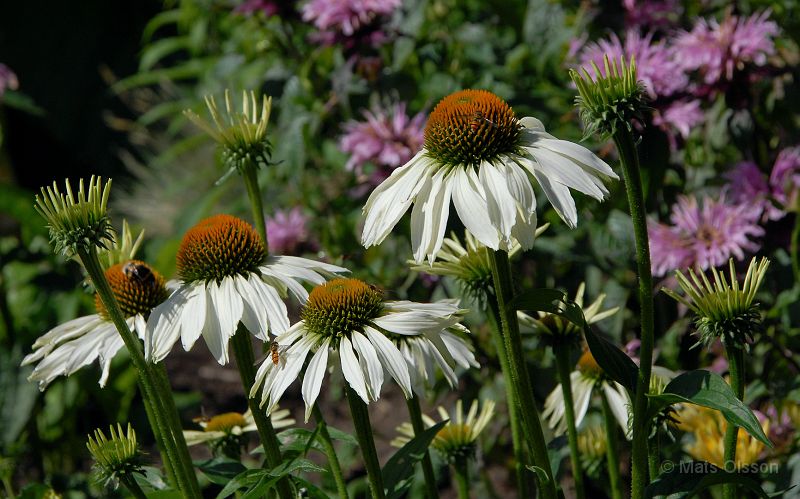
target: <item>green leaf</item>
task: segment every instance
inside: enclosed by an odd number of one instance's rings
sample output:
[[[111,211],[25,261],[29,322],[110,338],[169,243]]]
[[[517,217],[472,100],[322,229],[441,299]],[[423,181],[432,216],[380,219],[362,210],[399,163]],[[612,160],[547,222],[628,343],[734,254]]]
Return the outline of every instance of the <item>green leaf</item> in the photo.
[[[403,497],[405,492],[410,486],[414,466],[424,455],[430,444],[440,429],[446,425],[449,420],[445,420],[436,424],[417,435],[396,452],[387,462],[382,471],[384,486],[387,492],[387,499]]]
[[[310,499],[329,499],[330,495],[323,490],[318,487],[310,482],[304,479],[299,477],[293,476],[292,479],[298,487],[298,497],[300,497],[300,491],[304,489],[305,495],[301,496]]]
[[[661,473],[645,490],[646,498],[651,499],[657,497],[670,497],[670,499],[690,499],[709,487],[727,483],[731,483],[747,489],[754,493],[760,498],[769,499],[770,495],[763,491],[758,481],[753,477],[745,474],[729,472],[718,468],[709,463],[689,461],[691,462],[673,463],[669,470]],[[668,462],[664,462],[662,468],[663,470]],[[706,472],[709,468],[712,472]]]
[[[212,483],[220,485],[225,485],[232,479],[238,476],[246,470],[245,466],[241,462],[225,457],[219,457],[205,461],[197,461],[193,464],[204,473]]]
[[[561,316],[583,329],[588,346],[598,364],[608,376],[623,386],[632,394],[635,390],[638,373],[638,366],[620,349],[594,332],[586,322],[581,307],[567,298],[564,293],[556,289],[546,288],[527,290],[514,298],[508,305],[516,310],[527,311],[538,311]]]
[[[287,462],[285,462],[269,472],[270,476],[280,477],[297,472],[310,472],[327,473],[326,469],[321,467],[307,459],[302,458],[298,458]]]
[[[145,493],[148,499],[181,499],[185,496],[179,491],[174,489],[168,489],[164,490],[156,490]]]
[[[264,477],[268,475],[269,470],[260,468],[258,469],[247,469],[234,477],[227,482],[224,487],[217,496],[217,499],[224,499],[236,493],[239,489],[244,488],[248,489],[257,485]]]
[[[282,452],[292,451],[306,453],[310,447],[324,453],[324,448],[321,443],[316,441],[316,432],[302,428],[291,428],[281,432],[277,435],[280,441]]]
[[[743,428],[754,437],[772,449],[772,444],[764,433],[759,421],[750,409],[742,401],[738,400],[734,392],[725,380],[717,374],[703,370],[696,370],[682,374],[671,381],[665,388],[663,394],[650,396],[650,405],[649,418],[654,417],[660,410],[669,405],[677,403],[690,403],[720,411],[727,421]]]

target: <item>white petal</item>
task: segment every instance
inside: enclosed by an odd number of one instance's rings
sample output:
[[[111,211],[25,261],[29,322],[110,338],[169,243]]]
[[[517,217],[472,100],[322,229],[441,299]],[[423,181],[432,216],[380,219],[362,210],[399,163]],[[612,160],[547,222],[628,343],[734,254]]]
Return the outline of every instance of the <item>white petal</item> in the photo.
[[[536,212],[536,203],[534,191],[530,179],[522,167],[513,162],[504,165],[505,178],[507,183],[509,192],[516,201],[517,214],[515,224],[512,230],[512,236],[521,244],[523,251],[532,248],[535,240],[537,219]]]
[[[189,288],[189,293],[180,318],[181,326],[180,334],[183,347],[188,352],[200,336],[205,326],[207,318],[207,310],[209,306],[206,285],[202,283],[198,283]]]
[[[536,141],[536,146],[549,149],[559,154],[566,156],[585,167],[596,171],[613,179],[618,179],[618,177],[611,167],[588,149],[578,144],[569,141],[544,138]]]
[[[305,422],[307,423],[312,410],[320,391],[324,375],[327,369],[328,353],[330,344],[330,340],[326,339],[318,348],[307,366],[302,385],[302,395],[306,405],[305,416]]]
[[[499,169],[490,164],[484,162],[479,169],[479,177],[484,189],[486,196],[489,217],[493,225],[499,232],[501,236],[501,244],[503,248],[508,248],[511,244],[511,231],[514,225],[516,218],[516,204],[509,190],[505,178]]]
[[[440,170],[432,178],[427,180],[417,196],[412,210],[411,223],[412,248],[416,262],[421,263],[427,255],[429,261],[433,262],[435,257],[442,245],[448,217],[453,183],[452,178],[447,178],[445,170]]]
[[[343,375],[350,386],[366,404],[370,403],[363,374],[358,360],[353,350],[351,342],[347,337],[343,337],[340,342],[339,351]]]
[[[245,328],[251,333],[263,341],[268,341],[269,321],[266,311],[266,305],[261,295],[258,290],[253,288],[250,282],[247,278],[237,276],[234,281],[237,291],[241,298],[243,307],[241,321]],[[267,284],[259,280],[266,288]]]
[[[181,318],[187,305],[188,298],[192,290],[190,286],[181,287],[167,299],[152,310],[148,319],[145,331],[145,340],[144,344],[145,356],[148,361],[156,363],[161,361],[168,355],[181,333]]]
[[[567,187],[557,182],[552,182],[544,175],[538,171],[534,171],[534,176],[544,191],[546,196],[558,214],[571,229],[577,227],[577,212],[574,201]]]
[[[575,412],[575,425],[578,427],[587,413],[589,404],[595,381],[586,378],[578,372],[574,371],[570,375],[572,387],[573,401]]]
[[[291,383],[296,380],[308,354],[311,348],[316,341],[314,337],[308,336],[303,338],[290,347],[284,354],[286,358],[286,362],[279,368],[274,382],[269,393],[269,401],[270,405],[267,409],[268,414],[274,410],[283,394]]]
[[[408,366],[402,354],[392,342],[381,333],[368,326],[365,329],[365,333],[375,347],[375,351],[380,359],[384,367],[398,384],[407,398],[411,398],[411,386]]]
[[[429,171],[433,165],[431,160],[426,156],[427,152],[423,149],[405,165],[397,169],[372,192],[363,210],[365,221],[361,239],[362,246],[368,247],[381,243],[410,206],[423,185],[424,181],[429,175]]]
[[[227,364],[228,360],[227,345],[228,347],[228,338],[225,334],[225,325],[221,322],[215,302],[215,297],[219,289],[217,283],[213,281],[206,286],[206,318],[204,326],[202,330],[202,335],[213,357],[222,365]]]
[[[622,386],[615,382],[605,382],[603,385],[603,391],[608,400],[609,406],[612,412],[625,433],[626,437],[630,439],[630,435],[628,421],[629,416],[628,407],[631,403],[626,391]]]
[[[539,171],[553,181],[572,188],[591,196],[601,201],[608,192],[603,183],[596,177],[588,173],[570,159],[548,149],[540,148],[528,148],[527,150],[533,157],[535,161],[530,163],[534,169]]]
[[[419,311],[407,311],[403,312],[394,312],[375,318],[372,322],[377,326],[393,333],[405,335],[418,335],[428,331],[439,331],[458,322],[459,318],[455,316],[447,317],[442,317]]]
[[[478,181],[477,176],[471,168],[467,171],[461,168],[455,168],[452,173],[453,190],[452,195],[457,214],[467,230],[474,235],[476,239],[488,247],[495,250],[499,249],[500,241],[497,230],[493,227],[488,214],[489,209],[487,203],[485,194],[482,187]]]
[[[460,337],[446,331],[443,331],[441,337],[442,341],[457,364],[466,369],[470,367],[480,367],[474,355],[465,341]]]
[[[368,391],[372,400],[378,400],[380,397],[380,393],[384,378],[383,367],[375,351],[375,347],[364,335],[357,331],[353,331],[351,337],[353,345],[359,357],[359,362],[366,377]]]

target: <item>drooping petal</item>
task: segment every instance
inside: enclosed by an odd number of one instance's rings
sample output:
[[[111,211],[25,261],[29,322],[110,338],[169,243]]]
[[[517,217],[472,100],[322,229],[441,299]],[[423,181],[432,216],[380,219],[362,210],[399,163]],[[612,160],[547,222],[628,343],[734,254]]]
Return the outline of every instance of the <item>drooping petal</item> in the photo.
[[[500,233],[501,241],[501,247],[507,249],[511,244],[511,232],[516,219],[516,204],[508,188],[506,179],[499,169],[485,162],[479,167],[479,178],[483,186],[486,196],[489,218],[495,229]]]
[[[326,339],[317,349],[307,366],[302,385],[302,395],[306,405],[305,414],[305,422],[308,422],[312,410],[320,391],[324,376],[327,369],[328,356],[328,352],[330,345],[330,340]]]
[[[558,214],[571,229],[577,227],[577,210],[573,199],[569,191],[569,188],[557,182],[552,182],[545,175],[538,171],[534,171],[534,176],[544,191],[546,196]]]
[[[347,337],[343,337],[340,342],[339,351],[343,375],[350,386],[367,405],[370,402],[363,373],[350,341]]]
[[[466,171],[461,168],[455,168],[451,174],[454,187],[452,194],[457,214],[467,230],[474,235],[476,239],[486,246],[495,250],[499,249],[500,239],[497,229],[493,227],[488,214],[489,210],[484,191],[472,169]]]
[[[392,342],[381,333],[368,326],[365,329],[365,333],[374,346],[376,353],[380,359],[384,367],[398,384],[407,398],[411,398],[411,386],[409,373],[407,365],[402,354]]]
[[[366,381],[369,395],[372,400],[378,400],[380,397],[380,391],[383,383],[384,377],[383,367],[378,357],[374,346],[364,335],[357,331],[353,331],[350,336],[355,350],[358,354],[360,365]]]

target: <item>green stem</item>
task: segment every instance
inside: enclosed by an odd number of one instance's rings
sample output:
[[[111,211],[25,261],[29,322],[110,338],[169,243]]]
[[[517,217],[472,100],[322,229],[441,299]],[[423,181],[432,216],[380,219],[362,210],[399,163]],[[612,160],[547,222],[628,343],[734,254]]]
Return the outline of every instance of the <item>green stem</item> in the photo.
[[[542,496],[547,499],[554,499],[556,495],[556,485],[550,464],[547,448],[526,365],[523,356],[523,349],[516,312],[508,307],[508,303],[513,296],[511,273],[507,252],[502,250],[490,251],[492,271],[497,305],[500,315],[506,353],[508,354],[510,378],[506,381],[514,386],[523,425],[523,433],[535,465],[543,471],[545,476],[545,483],[540,482],[539,486]]]
[[[501,327],[501,321],[495,297],[491,295],[487,296],[488,310],[487,317],[492,333],[503,377],[511,430],[513,451],[515,460],[515,472],[517,484],[517,496],[523,498],[531,497],[533,495],[531,491],[530,473],[524,468],[528,460],[523,437],[520,420],[518,398],[515,392],[515,386],[511,381],[511,372]]]
[[[244,169],[243,178],[248,194],[255,226],[264,243],[266,254],[269,251],[265,220],[264,215],[263,204],[260,190],[258,184],[257,167],[251,166]]]
[[[469,472],[469,459],[465,457],[461,457],[456,460],[453,466],[457,492],[458,496],[458,499],[470,499],[469,491],[470,489]]]
[[[660,465],[660,449],[658,432],[656,427],[654,436],[648,441],[648,457],[649,473],[652,481],[659,475]]]
[[[153,406],[153,401],[146,395],[146,391],[140,381],[139,386],[146,414],[151,426],[152,431],[158,444],[159,450],[164,468],[169,481],[173,484],[177,484],[177,479],[170,460],[168,457],[166,449],[163,448],[163,435],[159,434],[159,429],[155,422],[156,422],[155,408]]]
[[[744,357],[742,348],[736,345],[726,345],[726,350],[729,366],[729,374],[731,387],[739,400],[743,400],[744,396],[744,374],[743,365]],[[723,466],[725,470],[736,469],[736,452],[738,433],[738,426],[728,422],[724,438],[724,453]],[[723,484],[723,499],[736,499],[736,488],[735,484]]]
[[[174,419],[168,414],[169,404],[166,399],[174,405],[171,398],[171,393],[165,394],[160,393],[158,380],[154,371],[145,360],[140,340],[131,332],[121,311],[112,289],[106,279],[95,248],[88,252],[78,248],[78,254],[111,320],[120,334],[138,373],[143,393],[152,403],[152,412],[155,417],[156,436],[161,438],[161,447],[165,450],[175,476],[178,488],[185,497],[196,498],[201,497],[200,489],[196,478],[191,460],[186,460],[188,449],[185,453],[178,449],[178,443],[182,437],[181,428],[174,425]]]
[[[639,292],[641,332],[640,363],[633,406],[632,477],[632,499],[643,499],[648,481],[648,449],[647,394],[650,382],[654,343],[654,321],[653,288],[647,227],[638,153],[632,133],[623,126],[613,136],[620,157],[633,227],[636,248]]]
[[[120,479],[120,480],[125,486],[131,494],[131,495],[137,499],[146,499],[146,495],[136,481],[134,477],[130,475],[127,475]]]
[[[368,407],[356,392],[348,385],[346,387],[346,394],[350,409],[357,437],[366,468],[371,491],[371,495],[373,499],[385,499],[385,495],[381,470],[374,442],[372,430],[369,418]]]
[[[231,341],[237,365],[247,401],[255,422],[265,455],[265,465],[270,468],[274,468],[280,465],[282,461],[279,441],[270,419],[261,407],[257,398],[251,398],[249,394],[254,383],[256,371],[255,364],[255,357],[249,331],[240,323],[237,331]],[[278,484],[280,497],[291,497],[292,493],[288,480],[280,480]]]
[[[571,372],[569,358],[570,351],[569,346],[565,343],[557,343],[553,348],[555,355],[557,371],[561,385],[564,401],[565,416],[567,425],[567,432],[576,497],[579,499],[585,498],[585,493],[582,468],[578,446],[578,439],[571,380]]]
[[[16,499],[16,497],[11,481],[10,477],[3,475],[2,480],[6,494],[9,499]]]
[[[422,466],[425,482],[425,487],[428,499],[438,499],[438,495],[437,482],[432,463],[429,450],[427,447],[422,458]],[[419,399],[416,395],[406,400],[413,429],[415,435],[419,435],[426,429],[422,419],[422,414]]]
[[[312,410],[315,418],[321,439],[321,442],[326,452],[330,468],[335,481],[338,495],[340,499],[349,499],[346,483],[342,472],[340,463],[325,421],[321,412],[316,404],[315,404]]]
[[[620,460],[618,447],[617,430],[617,424],[616,419],[611,409],[605,393],[601,391],[602,409],[605,430],[607,442],[606,451],[607,466],[612,499],[622,499],[623,495],[620,471]]]

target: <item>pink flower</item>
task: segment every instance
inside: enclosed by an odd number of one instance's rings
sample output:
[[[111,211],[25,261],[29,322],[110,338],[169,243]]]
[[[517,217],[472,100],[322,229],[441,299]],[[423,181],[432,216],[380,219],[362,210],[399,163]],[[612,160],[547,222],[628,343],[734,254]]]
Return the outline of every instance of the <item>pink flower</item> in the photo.
[[[387,111],[378,109],[362,112],[366,120],[358,122],[354,121],[345,124],[345,133],[340,140],[340,150],[351,155],[345,167],[359,176],[363,175],[363,168],[366,163],[373,163],[377,168],[367,181],[374,187],[388,177],[392,170],[404,164],[421,149],[424,142],[425,113],[420,113],[410,118],[406,113],[406,105],[400,102]]]
[[[730,171],[725,174],[725,178],[729,181],[727,185],[727,191],[731,193],[733,203],[749,203],[755,210],[760,210],[762,214],[761,221],[781,219],[786,213],[774,206],[770,199],[771,192],[765,176],[755,163],[749,161],[739,163]]]
[[[637,30],[627,30],[624,46],[616,34],[612,33],[609,38],[588,44],[584,47],[579,56],[580,65],[590,71],[590,63],[594,61],[604,75],[603,59],[605,55],[618,61],[624,54],[626,61],[635,56],[639,79],[644,83],[648,94],[652,98],[668,96],[685,89],[688,84],[688,78],[675,58],[673,50],[663,41],[653,43],[653,32],[642,37]]]
[[[281,9],[281,6],[279,2],[275,0],[246,0],[233,10],[234,13],[244,15],[252,15],[258,12],[263,12],[266,17],[270,17],[279,13]]]
[[[701,108],[701,102],[698,100],[687,101],[683,100],[671,103],[662,111],[657,112],[654,116],[653,123],[668,132],[677,131],[684,140],[687,139],[692,129],[704,122],[705,116]]]
[[[0,63],[0,97],[1,99],[6,90],[16,90],[19,86],[18,79],[16,75],[9,67],[4,64]]]
[[[774,53],[774,38],[779,32],[778,24],[769,20],[770,10],[744,18],[729,14],[720,24],[715,20],[700,19],[690,32],[684,32],[675,40],[675,48],[680,54],[677,60],[681,67],[687,71],[699,70],[703,74],[704,83],[711,85],[723,80],[731,80],[736,69],[740,70],[750,63],[760,66],[766,65],[768,56]]]
[[[724,265],[732,255],[738,260],[743,260],[745,251],[754,252],[761,246],[750,238],[764,236],[764,229],[758,225],[761,212],[752,208],[750,204],[730,204],[726,202],[726,195],[724,191],[717,200],[705,196],[700,204],[695,196],[680,196],[672,209],[670,218],[672,225],[663,224],[650,220],[648,226],[652,266],[654,275],[661,276],[675,269],[696,268],[703,270]]]
[[[296,252],[300,245],[308,241],[307,218],[299,207],[295,207],[288,211],[276,211],[273,217],[268,217],[266,221],[266,227],[270,253],[290,255]]]
[[[320,32],[316,38],[321,42],[327,44],[335,43],[343,38],[351,38],[360,33],[375,46],[385,41],[385,37],[375,26],[383,16],[390,16],[401,4],[401,0],[311,0],[302,8],[302,16],[304,21],[313,23]],[[368,33],[362,33],[365,29]]]
[[[626,22],[628,26],[637,28],[642,27],[648,28],[667,27],[672,26],[677,20],[683,10],[679,0],[646,0],[642,1],[632,0],[623,0],[622,2],[626,12]]]
[[[780,216],[771,219],[777,219],[784,215],[784,211],[796,209],[798,187],[800,187],[800,147],[791,147],[783,150],[778,154],[769,178],[769,184],[771,193],[773,198],[783,210]]]

